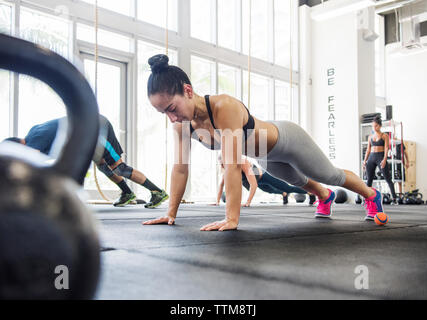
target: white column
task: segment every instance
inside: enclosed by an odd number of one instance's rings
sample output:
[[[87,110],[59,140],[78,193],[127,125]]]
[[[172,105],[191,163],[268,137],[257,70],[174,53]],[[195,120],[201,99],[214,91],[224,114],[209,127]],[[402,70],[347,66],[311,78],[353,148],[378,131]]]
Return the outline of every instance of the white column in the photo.
[[[313,77],[311,111],[312,121],[312,135],[329,159],[338,167],[347,169],[359,174],[360,168],[360,163],[359,131],[361,114],[375,112],[375,63],[374,42],[364,39],[364,31],[358,29],[360,16],[366,19],[366,15],[361,15],[356,12],[352,12],[344,15],[320,21],[312,20],[312,39],[311,43],[312,69],[312,79]],[[374,12],[370,10],[366,14],[370,15]]]
[[[312,92],[311,79],[311,27],[310,8],[306,5],[299,7],[299,33],[300,37],[299,42],[299,69],[300,81],[299,85],[300,117],[300,124],[308,133],[312,134],[312,123],[311,96]]]

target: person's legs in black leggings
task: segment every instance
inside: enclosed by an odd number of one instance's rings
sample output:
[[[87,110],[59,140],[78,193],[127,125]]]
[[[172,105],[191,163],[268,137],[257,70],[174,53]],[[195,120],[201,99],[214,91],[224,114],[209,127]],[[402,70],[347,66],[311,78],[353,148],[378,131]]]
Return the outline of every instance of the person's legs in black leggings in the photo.
[[[395,189],[390,172],[389,164],[387,162],[386,165],[383,169],[380,165],[380,168],[385,179],[390,189],[393,199],[394,199],[398,198],[396,196]]]
[[[373,181],[375,177],[375,172],[377,165],[377,159],[378,157],[374,154],[376,153],[371,153],[371,154],[368,159],[366,166],[367,184],[368,187],[372,187]]]
[[[306,191],[302,189],[288,184],[284,181],[276,178],[265,172],[262,176],[260,180],[259,179],[258,184],[266,184],[270,185],[275,189],[281,190],[281,193],[285,192],[289,194],[290,193],[297,193],[304,194],[308,193]]]
[[[280,190],[275,188],[269,184],[259,183],[258,184],[258,188],[263,191],[270,194],[276,194],[283,195],[283,191]]]

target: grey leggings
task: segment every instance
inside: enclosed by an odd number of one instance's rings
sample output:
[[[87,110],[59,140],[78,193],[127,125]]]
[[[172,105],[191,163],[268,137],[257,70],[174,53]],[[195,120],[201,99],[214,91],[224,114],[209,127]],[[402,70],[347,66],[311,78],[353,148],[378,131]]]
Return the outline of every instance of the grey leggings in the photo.
[[[335,167],[333,165],[309,135],[299,126],[292,122],[286,121],[268,121],[277,127],[279,131],[279,137],[277,143],[269,153],[265,157],[257,159],[259,164],[270,174],[295,186],[302,187],[307,184],[309,178],[317,182],[333,186],[341,186],[345,183],[346,177],[343,170]]]

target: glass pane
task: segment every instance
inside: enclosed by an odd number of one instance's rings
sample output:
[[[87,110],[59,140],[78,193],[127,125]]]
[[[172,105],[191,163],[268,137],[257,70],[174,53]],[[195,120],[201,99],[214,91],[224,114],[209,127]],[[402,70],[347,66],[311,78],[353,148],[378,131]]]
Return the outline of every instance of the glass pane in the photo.
[[[49,120],[66,116],[66,110],[62,100],[49,86],[38,80],[25,75],[20,75],[19,80],[19,100],[18,123],[18,135],[23,138],[34,125],[43,123]]]
[[[137,139],[138,151],[137,158],[138,170],[146,174],[148,178],[159,187],[164,188],[165,184],[166,150],[168,150],[167,158],[168,178],[168,184],[167,188],[169,191],[170,185],[170,176],[173,165],[173,155],[174,147],[172,126],[170,122],[168,124],[167,143],[166,140],[166,116],[156,111],[149,101],[147,95],[147,86],[148,78],[151,73],[148,63],[148,59],[152,56],[158,54],[165,54],[165,48],[148,43],[140,41],[138,43],[138,104]],[[170,64],[177,65],[177,52],[169,49]],[[149,193],[145,188],[139,187],[138,192],[144,195],[144,199],[149,198]]]
[[[218,84],[219,88],[218,89],[218,94],[227,94],[236,98],[239,99],[241,98],[238,95],[238,89],[240,85],[239,76],[240,70],[237,68],[229,66],[222,64],[218,64]]]
[[[270,80],[266,77],[257,74],[251,73],[251,94],[250,111],[252,115],[261,120],[269,120],[270,97],[269,94],[270,90],[269,88],[270,84]],[[243,75],[243,95],[245,104],[248,105],[248,72],[244,70]]]
[[[292,116],[292,110],[290,107],[290,97],[289,93],[290,91],[290,87],[288,83],[276,80],[275,83],[275,120],[291,120]]]
[[[10,34],[11,28],[11,7],[0,3],[0,33]]]
[[[194,140],[192,141],[191,162],[191,199],[201,201],[214,201],[216,196],[217,176],[216,172],[217,168],[216,166],[217,152],[214,152],[206,148],[201,144]],[[213,94],[215,91],[215,63],[198,57],[192,56],[191,61],[191,79],[195,92],[200,95]],[[203,180],[199,178],[203,176]]]
[[[133,40],[126,36],[112,32],[100,29],[98,31],[98,43],[99,45],[122,51],[129,52],[133,52]],[[95,43],[95,31],[94,27],[82,24],[77,24],[77,32],[76,39],[84,41],[91,43]]]
[[[0,103],[1,107],[0,114],[0,141],[10,136],[10,131],[9,120],[10,116],[10,79],[11,75],[8,71],[0,70]],[[0,3],[0,33],[10,34],[11,28],[11,7]]]
[[[98,97],[97,97],[100,113],[106,117],[111,123],[118,139],[119,139],[120,128],[121,84],[122,79],[121,78],[121,67],[99,61],[98,64]],[[85,74],[91,85],[94,89],[95,67],[95,62],[90,59],[85,59],[84,64]],[[120,141],[120,143],[124,143],[124,141]]]
[[[251,55],[256,58],[267,61],[269,57],[269,37],[266,35],[271,34],[268,21],[269,15],[269,2],[264,0],[252,0],[251,29]],[[243,53],[248,54],[249,50],[249,1],[242,1],[242,14],[243,28],[242,32],[243,48]]]
[[[177,31],[177,24],[178,0],[140,0],[138,2],[138,13],[137,17],[141,20],[154,25],[164,28],[166,27],[166,5],[168,1],[168,29],[175,31]]]
[[[232,50],[238,50],[237,36],[240,29],[239,20],[240,22],[239,15],[240,15],[239,6],[240,0],[218,0],[218,42],[219,46]]]
[[[22,38],[31,41],[47,48],[67,58],[69,57],[71,38],[71,26],[70,22],[56,17],[35,11],[25,8],[21,8],[20,27],[20,34]]]
[[[208,42],[214,42],[214,27],[215,23],[214,19],[213,0],[203,0],[205,1],[197,0],[191,0],[191,37],[199,39]]]
[[[49,87],[40,81],[28,76],[20,75],[19,80],[19,99],[18,122],[18,132],[21,137],[25,137],[32,126],[36,125],[52,119],[61,117],[66,115],[64,104],[57,94]],[[70,41],[71,24],[68,21],[26,8],[21,8],[21,22],[20,33],[22,38],[34,42],[47,48],[67,58],[69,57],[71,39]]]
[[[122,91],[121,93],[122,83],[126,79],[122,79],[122,71],[120,66],[110,64],[99,61],[98,64],[98,102],[100,114],[104,115],[112,124],[115,134],[125,152],[125,141],[121,140],[120,122]],[[92,59],[85,59],[84,64],[85,74],[93,88],[94,86],[95,63]],[[98,170],[97,173],[97,178],[102,190],[117,190],[117,186]],[[91,166],[89,172],[88,177],[85,181],[85,189],[92,190],[96,190],[96,185],[93,170],[93,166]]]
[[[203,96],[207,94],[213,94],[215,91],[215,79],[214,81],[215,73],[215,63],[211,61],[194,56],[191,56],[191,81],[195,92],[198,94]]]
[[[132,16],[132,4],[133,0],[122,0],[118,1],[106,0],[98,0],[98,6],[103,8],[109,10],[125,15]],[[86,2],[94,5],[95,4],[95,0],[83,0],[81,1]]]
[[[292,66],[293,70],[298,70],[298,40],[296,35],[298,34],[298,10],[297,12],[298,5],[294,0],[292,4],[292,15],[290,15],[290,2],[288,1],[275,0],[275,63],[286,67],[290,67],[290,44],[292,44]]]
[[[10,73],[4,70],[0,70],[0,103],[1,107],[0,114],[1,114],[0,119],[0,141],[10,136],[9,130],[10,108]]]

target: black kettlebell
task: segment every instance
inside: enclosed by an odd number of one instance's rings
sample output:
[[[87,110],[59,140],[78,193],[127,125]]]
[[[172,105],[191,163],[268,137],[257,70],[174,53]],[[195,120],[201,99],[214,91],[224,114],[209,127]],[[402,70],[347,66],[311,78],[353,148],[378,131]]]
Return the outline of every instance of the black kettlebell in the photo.
[[[304,194],[294,194],[294,197],[297,203],[301,203],[305,202],[306,198],[306,195]]]
[[[362,203],[362,199],[360,195],[358,193],[355,200],[356,205],[357,204],[361,204]]]
[[[423,195],[421,193],[417,192],[415,200],[415,204],[420,205],[424,204],[423,197]]]
[[[225,203],[226,203],[226,195],[224,191],[221,196],[221,200]]]
[[[336,203],[341,204],[346,203],[348,199],[348,195],[346,191],[343,189],[336,189],[335,192],[336,196],[335,201]]]
[[[392,203],[392,199],[390,194],[388,193],[384,193],[383,196],[383,204],[387,204],[387,205]]]
[[[404,194],[400,193],[398,193],[397,196],[397,200],[398,204],[402,205],[403,203]]]
[[[6,143],[0,145],[0,299],[91,299],[95,294],[100,271],[100,246],[92,214],[80,199],[78,193],[90,164],[96,146],[99,128],[99,116],[97,102],[89,85],[82,74],[70,63],[58,55],[29,42],[0,34],[0,68],[35,77],[49,85],[63,100],[66,105],[70,130],[67,141],[57,162],[53,166],[48,166],[33,159],[34,151],[18,144]]]

